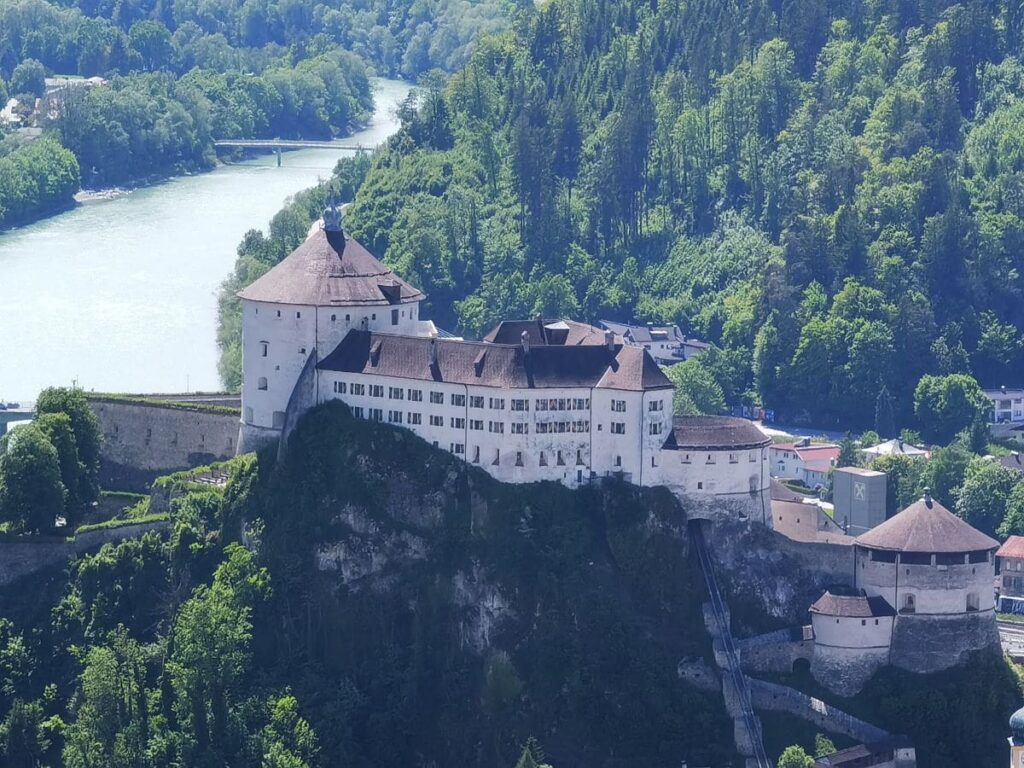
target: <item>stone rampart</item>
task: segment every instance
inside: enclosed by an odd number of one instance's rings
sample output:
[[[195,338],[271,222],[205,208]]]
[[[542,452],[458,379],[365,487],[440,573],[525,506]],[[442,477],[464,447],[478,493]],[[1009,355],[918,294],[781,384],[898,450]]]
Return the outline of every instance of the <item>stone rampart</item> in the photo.
[[[787,712],[815,725],[828,732],[842,734],[864,743],[872,743],[881,741],[891,736],[886,731],[817,699],[790,688],[760,680],[750,679],[749,683],[754,707],[760,710]]]
[[[785,629],[737,641],[742,669],[748,672],[769,672],[788,673],[793,671],[798,661],[802,660],[810,664],[814,651],[814,640],[805,638],[802,626],[789,629]]]
[[[145,492],[157,477],[227,459],[235,455],[240,415],[227,410],[218,402],[215,409],[202,401],[193,408],[176,402],[162,403],[148,396],[144,400],[89,398],[90,405],[98,417],[103,437],[101,456],[100,482],[104,487]]]
[[[28,537],[21,539],[0,542],[0,586],[6,586],[26,576],[52,566],[60,565],[70,557],[99,548],[104,544],[140,536],[147,532],[165,530],[169,524],[165,521],[153,521],[139,524],[91,530],[77,535],[72,539],[56,536]]]
[[[955,666],[967,655],[978,650],[993,649],[998,653],[1000,646],[998,629],[993,611],[957,615],[900,615],[895,622],[890,657],[891,664],[916,673],[932,673]]]

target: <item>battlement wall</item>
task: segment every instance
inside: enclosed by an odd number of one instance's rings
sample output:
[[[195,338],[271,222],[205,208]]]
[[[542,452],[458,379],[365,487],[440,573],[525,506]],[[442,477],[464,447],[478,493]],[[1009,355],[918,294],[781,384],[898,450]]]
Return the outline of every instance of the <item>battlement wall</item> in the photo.
[[[89,402],[100,423],[103,440],[101,451],[100,484],[106,488],[146,492],[157,477],[231,458],[236,454],[240,414],[224,401],[160,401],[148,395],[136,400],[128,397],[90,396]]]

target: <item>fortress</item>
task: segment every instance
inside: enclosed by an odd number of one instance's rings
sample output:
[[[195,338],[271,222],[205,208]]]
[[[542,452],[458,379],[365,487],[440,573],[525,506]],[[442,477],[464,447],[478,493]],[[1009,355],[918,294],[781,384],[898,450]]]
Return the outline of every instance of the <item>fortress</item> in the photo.
[[[331,400],[345,401],[356,417],[403,427],[505,482],[557,481],[573,487],[613,474],[640,486],[663,486],[702,503],[700,509],[730,510],[742,519],[752,517],[770,526],[769,438],[749,421],[722,417],[672,417],[673,386],[645,348],[627,345],[611,332],[578,323],[504,322],[481,342],[443,337],[419,310],[425,295],[397,276],[343,231],[336,208],[325,211],[324,225],[287,258],[239,294],[243,308],[243,376],[240,451],[284,439],[291,427],[307,409]]]

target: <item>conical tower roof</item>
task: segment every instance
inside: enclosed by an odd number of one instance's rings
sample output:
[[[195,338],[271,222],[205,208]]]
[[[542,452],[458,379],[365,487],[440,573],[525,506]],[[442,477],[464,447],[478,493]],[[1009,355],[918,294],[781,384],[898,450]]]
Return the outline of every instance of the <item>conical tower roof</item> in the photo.
[[[974,528],[933,499],[926,489],[925,496],[888,520],[857,538],[855,544],[862,548],[921,553],[947,553],[992,550],[999,548],[998,542]]]
[[[261,302],[306,306],[365,306],[405,304],[425,299],[424,294],[400,278],[355,240],[341,232],[319,228],[290,255],[238,294],[242,299]]]

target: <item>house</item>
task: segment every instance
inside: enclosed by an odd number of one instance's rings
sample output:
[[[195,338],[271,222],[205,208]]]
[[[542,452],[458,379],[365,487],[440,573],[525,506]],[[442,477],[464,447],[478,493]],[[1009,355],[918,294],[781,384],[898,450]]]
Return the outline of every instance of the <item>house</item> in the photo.
[[[984,394],[992,402],[991,424],[1024,423],[1024,389],[1011,389],[1004,386],[997,389],[984,389]]]
[[[810,488],[814,488],[826,485],[829,475],[840,455],[840,445],[830,443],[822,444],[812,443],[809,438],[793,443],[774,444],[771,448],[771,471],[774,477],[798,481]]]
[[[906,442],[899,438],[895,438],[871,447],[862,449],[861,451],[868,460],[872,460],[881,456],[896,455],[900,455],[915,459],[930,459],[930,452],[924,448],[918,447]]]
[[[548,320],[538,318],[534,320],[516,321],[503,321],[482,338],[488,343],[520,345],[524,332],[531,346],[600,346],[606,343],[606,330],[591,325],[570,320]],[[621,337],[616,337],[617,342],[621,344]]]
[[[656,326],[649,323],[645,325],[631,325],[602,319],[599,323],[603,329],[611,331],[621,338],[626,345],[641,347],[647,350],[659,365],[670,365],[694,358],[705,352],[710,345],[704,342],[688,338],[677,325],[667,326]]]
[[[812,765],[816,768],[913,768],[916,764],[916,751],[910,741],[901,737],[895,737],[880,742],[861,744],[816,759]]]
[[[998,578],[997,582],[1000,599],[1000,610],[1012,612],[1016,604],[1020,606],[1020,612],[1024,612],[1024,537],[1015,535],[1008,538],[996,552],[996,558]]]

